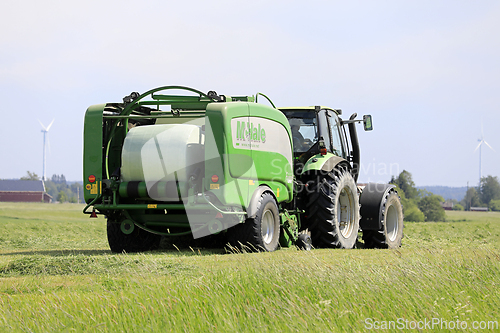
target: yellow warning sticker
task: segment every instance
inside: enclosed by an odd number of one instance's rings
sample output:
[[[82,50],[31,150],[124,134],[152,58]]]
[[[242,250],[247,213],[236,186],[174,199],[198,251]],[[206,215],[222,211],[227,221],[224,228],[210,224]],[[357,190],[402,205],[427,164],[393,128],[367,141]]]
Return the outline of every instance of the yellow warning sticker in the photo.
[[[278,186],[277,191],[277,197],[279,197],[280,189]]]
[[[96,185],[95,183],[91,185],[90,194],[98,194],[98,188],[97,183]]]
[[[253,180],[249,180],[249,185],[255,185],[255,181]]]
[[[157,208],[157,204],[148,204],[147,207],[149,209],[153,209]]]
[[[219,184],[210,184],[210,189],[219,189]]]

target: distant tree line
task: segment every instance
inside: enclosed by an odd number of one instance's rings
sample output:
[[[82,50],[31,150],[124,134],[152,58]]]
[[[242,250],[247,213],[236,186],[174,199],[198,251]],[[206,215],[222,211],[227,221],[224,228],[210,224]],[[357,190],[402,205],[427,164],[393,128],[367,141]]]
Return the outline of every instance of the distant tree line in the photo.
[[[445,221],[445,212],[441,204],[445,202],[444,198],[438,195],[433,194],[425,190],[417,189],[412,179],[412,174],[404,169],[397,177],[392,176],[390,183],[396,185],[404,208],[404,219],[407,221],[421,222],[426,221]]]
[[[44,180],[45,189],[48,194],[52,196],[52,200],[63,203],[68,202],[73,203],[77,203],[79,199],[83,203],[83,185],[79,183],[75,182],[68,184],[64,175],[63,174],[59,175],[53,174],[50,180]],[[27,171],[27,175],[20,178],[22,180],[38,180],[42,179],[34,172]]]
[[[470,210],[470,207],[487,207],[491,210],[496,211],[500,211],[500,183],[497,176],[494,177],[490,175],[489,176],[481,178],[481,182],[479,187],[472,187],[468,189],[464,198],[459,202],[466,210]]]
[[[441,205],[445,202],[443,197],[415,187],[411,173],[404,169],[397,177],[392,176],[390,183],[396,185],[404,208],[404,219],[407,221],[445,221],[445,212]],[[491,210],[496,211],[500,211],[500,184],[498,177],[488,176],[482,178],[479,188],[470,187],[463,198],[459,203],[457,200],[451,200],[454,210],[470,210],[471,207],[487,207]]]
[[[19,179],[21,180],[40,180],[40,178],[37,174],[33,172],[27,171],[27,175],[24,176]]]

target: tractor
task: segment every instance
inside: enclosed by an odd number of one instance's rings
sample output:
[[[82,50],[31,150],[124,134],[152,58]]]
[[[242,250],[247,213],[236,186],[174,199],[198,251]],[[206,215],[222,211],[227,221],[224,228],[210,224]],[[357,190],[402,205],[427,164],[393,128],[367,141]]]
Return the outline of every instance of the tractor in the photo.
[[[135,92],[125,97],[122,102],[93,105],[86,110],[84,128],[84,196],[87,204],[83,211],[91,217],[106,216],[109,247],[114,252],[140,252],[158,248],[162,238],[222,239],[227,245],[258,251],[273,251],[281,247],[296,246],[306,250],[319,247],[351,249],[357,247],[359,231],[365,248],[398,248],[403,237],[403,208],[394,185],[373,183],[357,184],[360,161],[360,153],[355,124],[362,123],[366,131],[372,130],[372,118],[369,114],[358,120],[355,113],[346,120],[341,119],[342,111],[321,106],[277,108],[267,96],[261,93],[251,96],[220,95],[213,91],[205,92],[182,86],[163,86],[140,94]],[[266,104],[257,102],[259,97],[268,100]]]

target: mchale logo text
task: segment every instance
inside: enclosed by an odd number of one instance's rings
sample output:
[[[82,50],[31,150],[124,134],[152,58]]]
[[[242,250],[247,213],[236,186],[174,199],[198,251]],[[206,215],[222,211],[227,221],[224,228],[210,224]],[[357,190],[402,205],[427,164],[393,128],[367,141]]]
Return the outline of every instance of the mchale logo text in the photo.
[[[237,121],[237,127],[236,140],[246,140],[254,142],[260,142],[265,143],[266,139],[266,134],[265,129],[261,127],[261,123],[256,126],[251,122]]]

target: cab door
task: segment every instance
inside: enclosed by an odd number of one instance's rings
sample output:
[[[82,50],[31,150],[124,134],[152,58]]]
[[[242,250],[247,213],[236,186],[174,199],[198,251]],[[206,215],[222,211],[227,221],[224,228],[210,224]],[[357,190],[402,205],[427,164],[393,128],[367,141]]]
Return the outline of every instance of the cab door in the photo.
[[[335,112],[329,110],[327,113],[328,122],[329,126],[331,139],[330,140],[330,151],[335,155],[347,159],[347,151],[344,140],[342,135],[340,122]]]

